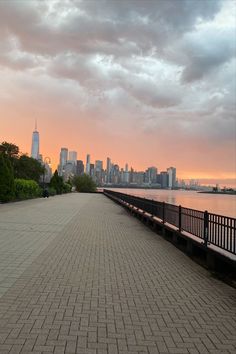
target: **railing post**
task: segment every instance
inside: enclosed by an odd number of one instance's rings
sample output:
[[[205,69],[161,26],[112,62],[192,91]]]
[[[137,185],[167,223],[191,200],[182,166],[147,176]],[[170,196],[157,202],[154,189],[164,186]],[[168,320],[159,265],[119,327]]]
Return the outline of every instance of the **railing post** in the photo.
[[[163,202],[162,205],[162,221],[164,225],[165,222],[165,202]]]
[[[207,248],[208,238],[208,233],[209,229],[208,231],[209,222],[208,211],[205,211],[204,214],[204,244]]]
[[[181,218],[182,214],[181,216],[182,210],[182,208],[180,204],[179,207],[179,232],[181,232],[182,226],[182,216]]]

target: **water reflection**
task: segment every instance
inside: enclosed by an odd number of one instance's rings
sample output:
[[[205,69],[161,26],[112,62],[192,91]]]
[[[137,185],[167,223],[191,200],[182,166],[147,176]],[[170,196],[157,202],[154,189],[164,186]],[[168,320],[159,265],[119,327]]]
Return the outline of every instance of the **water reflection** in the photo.
[[[182,205],[182,206],[203,211],[206,210],[213,213],[222,215],[229,216],[236,218],[236,197],[233,195],[206,194],[198,193],[194,191],[166,190],[155,190],[133,189],[114,189],[115,191],[119,191],[125,193],[139,196],[172,204],[177,205]]]

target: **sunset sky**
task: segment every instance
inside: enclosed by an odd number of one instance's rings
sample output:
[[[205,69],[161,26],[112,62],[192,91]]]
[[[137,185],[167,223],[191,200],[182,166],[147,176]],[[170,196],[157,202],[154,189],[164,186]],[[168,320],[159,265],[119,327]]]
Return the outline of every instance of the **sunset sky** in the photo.
[[[176,166],[178,178],[234,178],[236,169],[236,57],[236,2],[224,0],[166,0],[158,1],[141,0],[19,1],[0,1],[0,140],[17,144],[23,152],[30,153],[32,133],[37,118],[40,135],[40,152],[45,156],[51,157],[54,167],[58,164],[60,148],[65,147],[78,152],[78,159],[85,160],[86,153],[90,153],[92,162],[96,159],[105,160],[107,156],[122,167],[127,163],[137,170],[143,170],[150,166],[157,166],[159,171],[171,166]]]

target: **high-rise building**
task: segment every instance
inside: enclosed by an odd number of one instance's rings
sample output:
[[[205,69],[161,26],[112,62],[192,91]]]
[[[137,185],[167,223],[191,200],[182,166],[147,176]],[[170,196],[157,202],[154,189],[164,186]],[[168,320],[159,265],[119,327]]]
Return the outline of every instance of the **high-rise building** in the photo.
[[[68,160],[66,164],[63,166],[63,170],[62,174],[64,181],[68,181],[71,178],[73,178],[76,172],[76,168],[75,164],[71,161]]]
[[[106,173],[106,183],[111,183],[111,160],[108,156],[107,160]]]
[[[77,162],[77,152],[75,151],[69,151],[69,161],[73,163],[74,163],[75,166]]]
[[[77,176],[83,175],[84,173],[84,164],[82,160],[77,160],[76,173]]]
[[[161,188],[167,188],[168,186],[168,175],[166,171],[161,171],[160,176],[160,180]]]
[[[172,189],[176,187],[176,168],[172,167],[168,167],[170,168],[167,168],[168,180],[168,188]]]
[[[63,175],[63,171],[66,164],[68,160],[68,149],[66,148],[61,148],[60,157],[59,169],[58,173],[61,177]]]
[[[156,184],[157,182],[157,168],[152,166],[153,167],[149,167],[146,171],[146,182],[150,184]]]
[[[125,183],[129,183],[129,175],[128,164],[126,163],[125,167],[125,171],[124,173],[125,175],[124,174],[125,182]]]
[[[98,172],[102,172],[103,166],[103,161],[99,160],[96,160],[95,163],[95,171]]]
[[[95,163],[95,180],[97,184],[97,185],[101,185],[103,181],[103,161],[99,160],[96,160]]]
[[[37,120],[35,123],[35,130],[33,131],[32,138],[31,157],[38,160],[39,160],[39,132],[37,130]]]
[[[94,164],[90,164],[90,175],[95,181],[95,171]]]
[[[89,175],[90,175],[90,154],[87,154],[86,161],[86,174]]]
[[[112,181],[111,179],[112,184],[119,184],[120,182],[120,172],[119,165],[115,164],[114,163],[112,170]]]

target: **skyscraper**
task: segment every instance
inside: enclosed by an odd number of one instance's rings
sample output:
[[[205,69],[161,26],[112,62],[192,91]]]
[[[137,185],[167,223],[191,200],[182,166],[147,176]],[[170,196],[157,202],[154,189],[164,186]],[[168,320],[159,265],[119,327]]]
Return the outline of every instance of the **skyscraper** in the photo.
[[[58,172],[61,177],[63,174],[63,169],[65,166],[67,162],[68,158],[68,149],[66,148],[61,148],[60,157],[59,170]]]
[[[111,181],[111,160],[108,156],[107,158],[107,162],[106,171],[106,183],[110,183]]]
[[[90,156],[91,155],[87,154],[86,163],[86,174],[89,175],[90,175]]]
[[[77,160],[76,173],[77,176],[79,176],[83,174],[84,172],[84,165],[82,160]]]
[[[176,187],[176,168],[172,167],[168,167],[170,168],[167,168],[168,180],[168,188],[172,189]]]
[[[147,183],[152,184],[158,183],[157,182],[157,172],[158,172],[156,167],[152,166],[153,167],[149,167],[146,171],[147,176],[146,180],[147,178]]]
[[[128,165],[126,162],[125,169],[125,183],[129,183],[129,174]]]
[[[102,179],[103,165],[103,161],[99,160],[96,160],[95,163],[95,180],[98,185],[100,185],[102,183]]]
[[[69,161],[73,162],[76,166],[77,160],[77,152],[75,151],[69,151]]]
[[[35,130],[33,132],[32,139],[31,156],[33,158],[39,160],[39,132],[37,130],[37,120],[35,123]]]
[[[161,171],[160,176],[160,180],[161,188],[167,188],[168,186],[168,173],[165,171]]]

